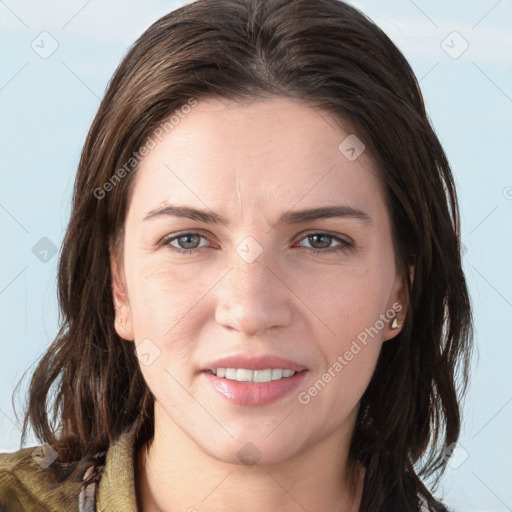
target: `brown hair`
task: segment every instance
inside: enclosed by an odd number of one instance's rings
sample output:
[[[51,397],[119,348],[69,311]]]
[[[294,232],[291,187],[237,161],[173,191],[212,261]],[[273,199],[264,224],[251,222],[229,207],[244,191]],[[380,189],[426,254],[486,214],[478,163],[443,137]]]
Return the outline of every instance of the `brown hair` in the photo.
[[[422,496],[432,511],[441,507],[421,479],[435,477],[436,486],[448,460],[446,449],[459,438],[460,404],[466,390],[472,341],[471,314],[467,288],[461,266],[458,207],[452,175],[445,154],[429,122],[417,80],[404,57],[386,35],[359,11],[337,0],[197,0],[159,19],[139,38],[116,70],[90,129],[81,156],[74,189],[72,213],[59,262],[58,291],[63,323],[57,337],[37,366],[31,381],[28,407],[23,425],[23,444],[29,422],[40,440],[57,447],[60,461],[81,460],[105,449],[126,429],[135,424],[148,439],[153,433],[153,397],[143,379],[132,344],[120,340],[115,331],[108,244],[122,247],[124,219],[137,166],[135,157],[157,127],[180,107],[210,96],[246,101],[271,95],[296,99],[327,112],[351,128],[364,143],[381,172],[386,189],[398,266],[408,285],[409,303],[405,325],[395,340],[384,343],[374,376],[363,396],[350,449],[350,460],[362,463],[366,469],[361,511],[399,510],[416,512],[414,496]],[[408,266],[414,265],[414,282],[409,279]]]

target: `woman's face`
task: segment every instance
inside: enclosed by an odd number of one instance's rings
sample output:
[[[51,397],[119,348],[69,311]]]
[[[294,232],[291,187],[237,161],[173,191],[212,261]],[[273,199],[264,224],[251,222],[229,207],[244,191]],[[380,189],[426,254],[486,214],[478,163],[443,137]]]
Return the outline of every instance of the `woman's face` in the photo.
[[[157,424],[173,424],[213,458],[229,462],[277,463],[298,455],[329,438],[347,439],[354,427],[358,404],[374,372],[382,343],[400,331],[389,326],[396,313],[400,322],[404,315],[402,284],[395,266],[390,220],[376,168],[350,130],[342,131],[329,114],[283,98],[273,98],[246,105],[226,100],[202,100],[167,133],[163,132],[139,167],[127,215],[123,252],[119,265],[112,259],[115,302],[125,323],[115,322],[119,336],[135,342],[142,372],[156,400]],[[227,377],[214,376],[211,370],[218,368],[260,369],[260,372],[228,371]],[[296,369],[294,376],[279,378],[279,369]],[[273,380],[259,383],[233,381],[234,374],[240,379]],[[240,361],[217,361],[232,356]]]

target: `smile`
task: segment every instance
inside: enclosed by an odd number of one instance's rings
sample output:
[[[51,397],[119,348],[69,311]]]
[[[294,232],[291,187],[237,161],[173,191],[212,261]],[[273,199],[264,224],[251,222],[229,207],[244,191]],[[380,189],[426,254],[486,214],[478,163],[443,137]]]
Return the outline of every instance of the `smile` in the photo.
[[[264,383],[291,377],[297,372],[287,369],[273,369],[253,370],[242,368],[219,368],[211,370],[213,374],[219,377],[240,382],[245,382]]]

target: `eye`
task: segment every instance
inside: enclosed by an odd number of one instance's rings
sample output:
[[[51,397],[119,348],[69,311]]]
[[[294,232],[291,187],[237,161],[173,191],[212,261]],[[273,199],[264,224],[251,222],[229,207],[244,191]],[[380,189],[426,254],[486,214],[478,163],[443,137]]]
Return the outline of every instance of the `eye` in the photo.
[[[321,232],[313,232],[315,233],[310,233],[301,239],[299,246],[304,247],[312,252],[316,254],[342,251],[346,251],[354,247],[354,243],[329,233]],[[304,246],[303,242],[309,243],[312,247]],[[332,245],[334,241],[336,245]]]
[[[335,235],[323,232],[312,232],[303,237],[297,246],[303,247],[311,252],[315,254],[322,254],[348,250],[354,247],[354,243]],[[207,238],[199,233],[191,232],[182,232],[184,233],[173,234],[166,237],[159,242],[158,246],[168,246],[173,252],[185,254],[192,254],[199,250],[201,247],[208,246],[209,242]],[[303,245],[305,242],[309,243],[310,247]]]
[[[179,253],[190,254],[194,253],[201,247],[208,245],[208,240],[202,235],[198,233],[188,232],[174,234],[166,237],[159,243],[159,247],[165,245],[171,248],[171,250]],[[207,242],[201,245],[201,239]]]

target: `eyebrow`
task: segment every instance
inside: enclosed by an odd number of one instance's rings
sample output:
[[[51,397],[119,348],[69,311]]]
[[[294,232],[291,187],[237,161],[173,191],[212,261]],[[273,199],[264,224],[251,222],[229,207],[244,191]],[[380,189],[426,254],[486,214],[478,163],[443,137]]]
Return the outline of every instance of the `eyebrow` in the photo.
[[[351,218],[359,220],[368,225],[374,224],[371,217],[362,210],[346,205],[340,205],[336,206],[326,206],[287,212],[278,220],[278,223],[297,224],[324,218]],[[143,220],[145,221],[154,218],[165,216],[182,217],[210,224],[216,224],[221,223],[228,225],[227,220],[215,212],[199,209],[187,206],[164,205],[147,213]]]

